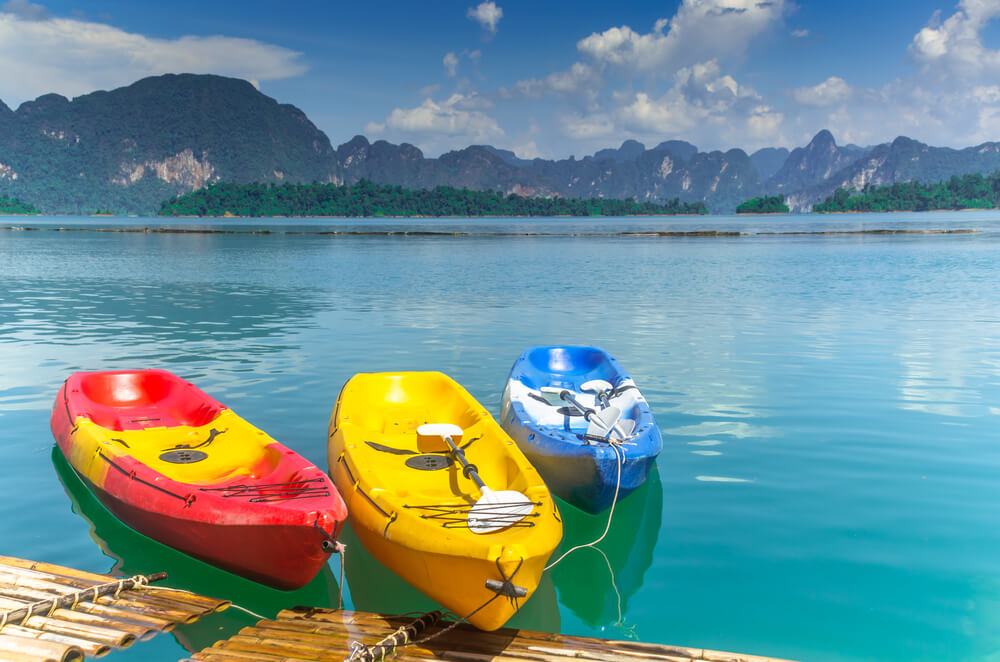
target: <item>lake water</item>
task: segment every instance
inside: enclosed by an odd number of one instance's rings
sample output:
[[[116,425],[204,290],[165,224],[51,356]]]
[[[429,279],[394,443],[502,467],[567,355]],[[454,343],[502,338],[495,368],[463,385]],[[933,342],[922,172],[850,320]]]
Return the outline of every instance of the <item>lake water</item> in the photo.
[[[602,553],[579,550],[550,574],[513,624],[528,628],[825,661],[1000,660],[1000,212],[922,214],[646,219],[335,221],[0,218],[0,226],[224,229],[235,234],[106,233],[0,230],[0,552],[100,572],[169,572],[170,584],[224,597],[267,616],[297,603],[336,607],[340,568],[337,558],[312,584],[292,594],[274,591],[205,566],[130,531],[97,504],[54,449],[47,414],[60,384],[73,371],[159,366],[177,372],[320,466],[326,466],[326,425],[340,386],[358,371],[441,370],[453,376],[496,415],[509,365],[528,345],[570,343],[601,345],[618,358],[645,392],[665,438],[656,476],[621,504]],[[429,603],[375,563],[349,534],[344,601],[355,608],[401,613],[427,608]],[[117,653],[112,660],[175,660],[255,620],[231,610]],[[597,538],[605,522],[563,505],[567,546]],[[738,238],[575,236],[621,230],[638,232],[713,229],[746,233]],[[775,232],[889,229],[979,229],[974,235],[766,234]],[[470,236],[323,235],[317,232],[408,229]],[[271,235],[239,233],[264,226]]]

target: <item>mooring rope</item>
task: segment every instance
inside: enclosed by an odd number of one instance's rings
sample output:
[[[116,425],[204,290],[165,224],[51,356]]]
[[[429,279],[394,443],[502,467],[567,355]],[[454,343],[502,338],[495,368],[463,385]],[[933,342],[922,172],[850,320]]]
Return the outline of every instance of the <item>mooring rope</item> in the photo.
[[[444,614],[439,611],[429,612],[412,622],[407,626],[398,628],[393,634],[370,646],[354,641],[350,643],[351,653],[343,662],[372,662],[383,660],[386,655],[403,646],[422,644],[450,632],[501,597],[507,597],[517,611],[519,610],[518,595],[512,581],[523,565],[523,557],[509,577],[500,566],[499,558],[496,562],[497,568],[503,580],[500,589],[495,589],[495,594],[463,617],[451,614],[455,619],[452,623],[438,631],[419,639],[409,639],[424,629],[438,622]],[[396,641],[396,636],[403,636],[402,641]],[[410,635],[411,627],[416,629]]]
[[[196,592],[184,589],[174,587],[160,586],[144,585],[135,587],[146,590],[157,591],[157,590],[174,592],[203,597]],[[266,617],[259,614],[234,602],[230,601],[230,607],[254,617],[260,620],[266,620]]]
[[[543,570],[543,572],[550,570],[557,565],[570,554],[577,550],[588,547],[594,547],[606,537],[610,529],[612,522],[620,490],[622,470],[625,459],[625,453],[621,446],[621,442],[614,440],[609,440],[608,443],[615,452],[618,460],[617,467],[617,475],[615,491],[610,510],[606,526],[601,536],[592,542],[575,546],[565,552],[555,561],[546,566]]]

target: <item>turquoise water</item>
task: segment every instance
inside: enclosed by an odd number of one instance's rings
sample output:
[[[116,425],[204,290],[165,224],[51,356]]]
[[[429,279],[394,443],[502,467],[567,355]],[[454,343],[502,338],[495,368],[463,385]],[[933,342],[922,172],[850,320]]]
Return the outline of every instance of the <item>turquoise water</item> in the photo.
[[[227,598],[266,616],[293,604],[337,605],[340,567],[336,559],[310,586],[291,594],[266,589],[183,557],[123,527],[94,501],[54,450],[47,414],[60,383],[73,371],[161,366],[185,377],[323,467],[327,421],[340,386],[357,371],[438,369],[450,373],[496,414],[506,374],[517,355],[530,344],[600,344],[619,359],[647,395],[665,437],[656,477],[622,504],[602,551],[578,551],[548,576],[514,624],[535,629],[678,644],[806,660],[1000,660],[1000,214],[988,212],[822,217],[467,221],[164,221],[148,219],[6,218],[0,226],[65,227],[194,227],[242,232],[265,225],[273,234],[187,234],[0,231],[0,552],[103,572],[168,571],[172,584]],[[344,600],[360,609],[401,612],[427,607],[429,603],[375,563],[349,533]],[[176,659],[254,620],[233,610],[112,655],[112,660]],[[773,231],[882,229],[974,228],[975,234],[889,235],[772,235]],[[706,230],[744,231],[745,236],[716,238],[570,236],[613,231]],[[598,537],[605,521],[564,508],[567,546]],[[319,231],[372,229],[471,232],[468,236],[322,235]],[[511,229],[551,236],[497,236]]]

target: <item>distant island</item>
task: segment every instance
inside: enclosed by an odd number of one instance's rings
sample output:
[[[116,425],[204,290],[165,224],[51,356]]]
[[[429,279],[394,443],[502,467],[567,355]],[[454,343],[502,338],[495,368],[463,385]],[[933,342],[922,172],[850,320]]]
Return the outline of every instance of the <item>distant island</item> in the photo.
[[[30,215],[36,215],[42,213],[31,204],[23,202],[17,197],[10,198],[0,195],[0,214],[7,215],[17,215],[21,214]]]
[[[814,213],[837,212],[872,212],[989,209],[1000,207],[1000,170],[984,177],[980,174],[969,174],[961,177],[953,176],[947,181],[934,184],[923,184],[919,182],[908,182],[876,187],[868,184],[858,193],[840,187],[830,196],[813,207]]]
[[[413,190],[391,185],[380,185],[363,180],[351,186],[328,184],[248,184],[218,183],[163,202],[157,215],[164,216],[230,216],[253,217],[298,216],[361,217],[429,217],[538,216],[635,216],[708,214],[708,210],[702,202],[684,203],[675,198],[662,204],[624,199],[592,198],[531,198],[513,194],[505,195],[498,191],[479,191],[442,186]]]
[[[737,206],[735,214],[757,214],[780,213],[787,213],[791,210],[785,203],[785,199],[783,195],[778,195],[774,196],[767,196],[751,199]]]

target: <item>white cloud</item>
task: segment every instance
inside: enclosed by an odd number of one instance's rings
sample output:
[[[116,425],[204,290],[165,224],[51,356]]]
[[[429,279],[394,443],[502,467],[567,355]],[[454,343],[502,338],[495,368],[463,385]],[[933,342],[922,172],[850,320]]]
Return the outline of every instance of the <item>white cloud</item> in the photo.
[[[1,7],[3,12],[12,14],[23,20],[28,20],[37,21],[50,19],[51,15],[47,9],[41,5],[33,3],[27,0],[10,0]]]
[[[987,48],[982,44],[981,31],[994,19],[1000,16],[1000,3],[993,0],[961,0],[955,13],[941,23],[939,13],[935,13],[928,25],[917,33],[910,45],[910,52],[916,60],[924,64],[926,69],[936,69],[946,75],[974,76],[983,74],[1000,75],[1000,51]]]
[[[791,36],[797,38],[805,38],[809,36],[809,30],[805,29],[796,29],[791,31]]]
[[[109,89],[130,84],[140,78],[166,73],[212,73],[256,81],[280,79],[300,75],[306,70],[299,53],[282,47],[253,40],[220,36],[199,37],[186,36],[175,39],[158,39],[124,31],[109,25],[74,19],[48,17],[38,6],[21,0],[6,3],[0,15],[0,69],[4,74],[0,79],[0,98],[13,105],[53,91],[70,97],[102,89]]]
[[[542,79],[533,78],[519,81],[511,88],[500,88],[500,95],[505,98],[539,98],[546,94],[553,94],[567,96],[578,95],[593,103],[597,92],[603,85],[602,77],[599,71],[590,65],[580,62],[576,62],[567,70],[553,73]]]
[[[443,63],[446,73],[449,77],[454,77],[456,74],[459,61],[457,56],[452,52],[447,52],[443,59]]]
[[[605,114],[580,115],[576,114],[563,115],[560,119],[564,135],[574,139],[587,140],[612,135],[616,128],[615,123],[611,117]]]
[[[503,15],[503,10],[490,0],[487,0],[474,7],[468,9],[466,16],[476,21],[486,30],[494,34],[497,32],[497,26]]]
[[[716,146],[722,138],[725,147],[742,146],[748,147],[770,145],[785,142],[781,132],[784,116],[773,109],[751,88],[741,85],[730,75],[722,74],[718,62],[712,60],[683,68],[676,73],[674,87],[657,99],[644,92],[617,95],[618,107],[616,117],[623,130],[637,136],[648,136],[654,138],[676,137]]]
[[[823,82],[811,87],[795,88],[792,92],[792,96],[798,103],[810,106],[824,107],[844,103],[851,97],[852,89],[842,78],[832,76]]]
[[[420,133],[462,137],[476,143],[484,142],[504,134],[495,120],[480,110],[472,109],[480,106],[482,102],[477,100],[475,96],[454,94],[446,100],[439,102],[427,98],[418,107],[407,109],[397,108],[393,110],[383,123],[371,123],[366,127],[366,131],[380,133],[388,129],[407,134]]]
[[[675,71],[681,66],[706,59],[742,54],[751,40],[781,19],[785,9],[784,0],[764,2],[757,0],[684,0],[675,17],[669,21],[662,19],[657,21],[652,32],[643,35],[626,26],[613,27],[601,33],[593,33],[577,43],[578,50],[596,62],[609,64],[640,72]]]

